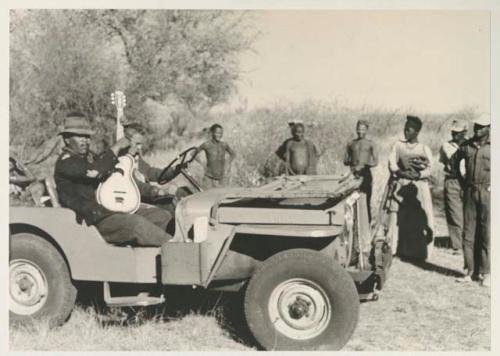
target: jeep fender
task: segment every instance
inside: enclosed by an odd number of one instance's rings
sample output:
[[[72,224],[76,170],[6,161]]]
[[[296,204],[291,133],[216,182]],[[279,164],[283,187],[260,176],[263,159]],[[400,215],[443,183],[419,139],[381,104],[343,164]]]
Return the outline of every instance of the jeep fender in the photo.
[[[221,282],[225,280],[240,280],[249,278],[259,264],[271,256],[284,250],[295,248],[307,248],[320,251],[335,258],[335,249],[339,247],[341,243],[340,239],[335,238],[343,232],[343,226],[328,226],[286,225],[279,226],[259,225],[236,225],[231,235],[225,242],[220,253],[202,286],[207,287],[213,282]]]

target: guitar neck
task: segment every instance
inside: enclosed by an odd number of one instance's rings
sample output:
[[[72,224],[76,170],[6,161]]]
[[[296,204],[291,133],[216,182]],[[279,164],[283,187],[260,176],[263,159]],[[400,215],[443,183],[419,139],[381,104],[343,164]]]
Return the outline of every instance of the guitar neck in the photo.
[[[123,108],[117,108],[117,114],[116,133],[116,139],[117,141],[124,137],[124,129],[122,123],[123,112]]]

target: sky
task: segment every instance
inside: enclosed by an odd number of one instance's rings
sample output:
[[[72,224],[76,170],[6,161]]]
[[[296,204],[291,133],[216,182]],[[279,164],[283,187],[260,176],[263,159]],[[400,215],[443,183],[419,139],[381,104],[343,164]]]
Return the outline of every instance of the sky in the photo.
[[[309,99],[335,101],[351,107],[368,106],[390,108],[410,108],[428,112],[449,112],[468,107],[474,107],[481,111],[490,111],[490,17],[487,11],[434,11],[412,10],[407,11],[289,10],[257,11],[255,22],[262,35],[254,45],[255,53],[247,52],[241,55],[240,60],[243,70],[242,79],[238,84],[238,94],[231,99],[228,107],[237,107],[246,102],[247,108],[270,105],[277,102],[298,102]]]

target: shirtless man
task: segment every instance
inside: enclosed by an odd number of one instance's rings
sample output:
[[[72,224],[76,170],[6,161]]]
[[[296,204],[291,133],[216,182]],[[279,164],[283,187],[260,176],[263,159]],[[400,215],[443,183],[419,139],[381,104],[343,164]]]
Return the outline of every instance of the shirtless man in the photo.
[[[318,151],[314,143],[304,138],[305,129],[303,123],[297,123],[292,128],[292,139],[289,140],[286,145],[285,156],[287,175],[312,175],[316,174],[316,170],[318,154]]]
[[[222,126],[218,124],[215,124],[210,127],[211,139],[199,146],[198,152],[204,151],[206,156],[206,169],[202,184],[205,189],[209,189],[218,187],[224,184],[225,180],[226,162],[226,151],[229,155],[229,159],[227,163],[228,167],[235,158],[236,154],[227,143],[221,140],[223,135],[223,130]]]

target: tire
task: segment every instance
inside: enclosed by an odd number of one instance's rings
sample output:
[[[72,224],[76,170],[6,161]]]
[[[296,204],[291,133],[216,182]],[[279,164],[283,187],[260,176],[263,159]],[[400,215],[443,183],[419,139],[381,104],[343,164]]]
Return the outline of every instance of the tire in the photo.
[[[246,291],[244,309],[247,322],[250,330],[259,344],[266,350],[339,350],[345,345],[352,335],[357,324],[359,311],[359,297],[352,278],[337,262],[318,252],[305,249],[294,249],[281,252],[269,258],[258,268],[250,280]]]
[[[10,302],[9,307],[9,316],[11,325],[22,324],[27,324],[35,320],[47,320],[51,328],[63,324],[68,318],[74,306],[77,292],[71,281],[70,275],[67,264],[55,247],[41,237],[28,233],[20,233],[12,236],[10,240],[9,285]]]

